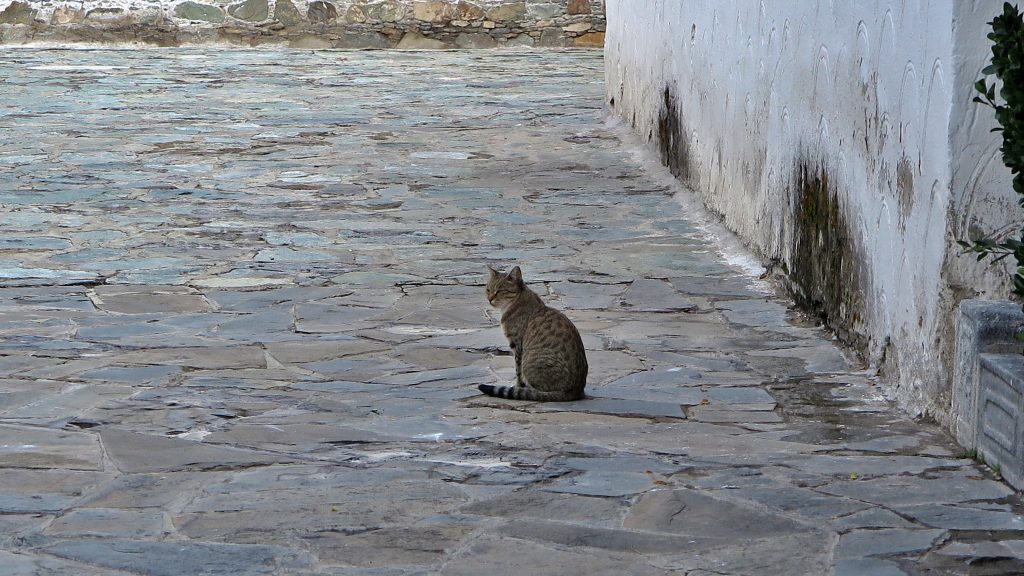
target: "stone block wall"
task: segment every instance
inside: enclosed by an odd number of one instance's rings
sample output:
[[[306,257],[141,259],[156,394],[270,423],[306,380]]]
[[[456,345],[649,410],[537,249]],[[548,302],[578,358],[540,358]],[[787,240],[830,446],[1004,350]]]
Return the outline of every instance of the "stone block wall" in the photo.
[[[225,43],[246,46],[274,45],[298,48],[380,49],[385,48],[424,49],[487,48],[515,46],[602,48],[605,28],[604,0],[77,0],[0,0],[0,44],[61,43],[139,43],[166,46]]]
[[[609,106],[660,151],[663,162],[775,269],[799,301],[889,377],[891,395],[907,410],[949,422],[956,307],[962,298],[999,298],[1008,288],[1007,270],[964,254],[954,241],[993,231],[1011,231],[1020,221],[1008,171],[1002,163],[991,109],[973,103],[973,86],[991,53],[987,22],[1002,10],[1002,0],[882,0],[871,2],[718,0],[714,2],[650,0],[609,0],[606,74]]]

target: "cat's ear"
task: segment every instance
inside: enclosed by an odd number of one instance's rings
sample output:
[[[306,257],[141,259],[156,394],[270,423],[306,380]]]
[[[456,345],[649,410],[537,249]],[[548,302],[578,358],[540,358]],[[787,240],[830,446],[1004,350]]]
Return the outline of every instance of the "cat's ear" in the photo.
[[[508,274],[509,280],[519,285],[523,284],[522,275],[520,267],[516,265]]]
[[[498,271],[488,264],[487,268],[490,274],[491,278],[495,278],[499,275]]]

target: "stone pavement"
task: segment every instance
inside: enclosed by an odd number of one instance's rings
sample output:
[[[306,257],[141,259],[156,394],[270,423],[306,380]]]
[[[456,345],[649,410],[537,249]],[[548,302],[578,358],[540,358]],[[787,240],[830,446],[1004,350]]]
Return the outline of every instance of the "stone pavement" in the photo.
[[[1020,499],[988,470],[963,457],[941,430],[903,417],[884,400],[880,383],[846,359],[829,338],[715,250],[715,241],[659,175],[643,167],[604,120],[601,57],[591,52],[462,52],[450,53],[8,49],[0,53],[0,568],[2,574],[666,575],[791,575],[1011,574],[1024,572],[1024,521]],[[590,399],[560,405],[484,399],[475,385],[513,380],[513,363],[482,289],[485,264],[520,264],[533,286],[578,323],[591,358]]]

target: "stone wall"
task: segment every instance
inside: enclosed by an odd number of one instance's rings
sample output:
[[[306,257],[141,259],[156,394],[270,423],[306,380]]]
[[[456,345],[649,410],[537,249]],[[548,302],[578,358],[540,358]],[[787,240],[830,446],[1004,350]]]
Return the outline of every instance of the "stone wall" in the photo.
[[[418,49],[485,48],[517,46],[600,48],[604,40],[604,0],[149,0],[0,0],[0,44],[103,42],[107,43],[140,43],[167,46],[221,43],[249,46],[276,45],[300,48],[399,48]]]
[[[990,52],[986,23],[1001,10],[1002,0],[882,0],[871,2],[721,0],[717,2],[649,0],[609,0],[606,57],[608,103],[661,153],[663,161],[780,274],[798,300],[890,377],[892,395],[909,411],[948,420],[955,311],[960,298],[1003,296],[1007,288],[1005,270],[975,263],[953,241],[1004,228],[1020,218],[1007,170],[1000,161],[992,111],[971,102],[973,85]]]

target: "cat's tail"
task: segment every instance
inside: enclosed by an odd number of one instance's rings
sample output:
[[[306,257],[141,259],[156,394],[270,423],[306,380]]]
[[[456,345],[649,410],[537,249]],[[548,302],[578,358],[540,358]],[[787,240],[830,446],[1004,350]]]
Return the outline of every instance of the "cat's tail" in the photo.
[[[583,398],[583,394],[568,390],[550,391],[541,391],[525,386],[498,386],[487,384],[482,384],[478,386],[479,390],[485,394],[490,396],[509,399],[535,401],[550,401],[559,402],[579,400]]]

